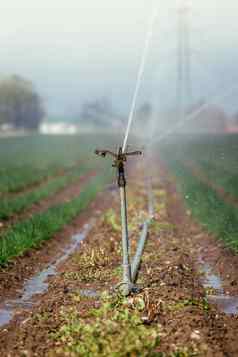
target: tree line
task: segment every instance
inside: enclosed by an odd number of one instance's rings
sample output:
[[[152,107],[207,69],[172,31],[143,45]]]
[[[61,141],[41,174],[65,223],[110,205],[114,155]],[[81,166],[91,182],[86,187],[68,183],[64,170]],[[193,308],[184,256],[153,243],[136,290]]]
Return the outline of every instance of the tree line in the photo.
[[[16,129],[20,129],[37,130],[44,116],[44,112],[43,105],[41,99],[39,95],[36,91],[31,81],[29,81],[19,76],[13,75],[13,76],[0,80],[0,126],[5,124]]]

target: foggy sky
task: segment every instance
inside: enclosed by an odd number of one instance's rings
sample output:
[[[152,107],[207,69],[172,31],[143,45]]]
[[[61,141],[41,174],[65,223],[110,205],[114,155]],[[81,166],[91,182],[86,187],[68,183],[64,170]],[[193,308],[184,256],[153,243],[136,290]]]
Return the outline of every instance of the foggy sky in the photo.
[[[51,115],[65,116],[79,112],[81,103],[85,100],[101,96],[109,96],[120,111],[127,113],[135,85],[136,75],[153,6],[159,2],[159,15],[156,25],[139,101],[152,100],[159,106],[173,105],[175,99],[176,75],[177,17],[177,2],[170,0],[92,0],[20,0],[2,1],[0,16],[0,75],[19,74],[32,80],[44,98],[48,110]],[[191,2],[191,47],[193,94],[195,100],[201,96],[207,96],[227,90],[232,85],[238,82],[237,66],[238,54],[238,5],[236,0],[201,0]],[[235,97],[223,102],[228,109],[238,109]]]

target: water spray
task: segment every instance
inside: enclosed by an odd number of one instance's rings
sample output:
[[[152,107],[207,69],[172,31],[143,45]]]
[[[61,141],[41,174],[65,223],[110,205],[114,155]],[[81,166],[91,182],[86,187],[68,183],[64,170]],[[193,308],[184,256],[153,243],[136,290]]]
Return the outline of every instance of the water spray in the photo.
[[[127,210],[127,202],[125,168],[124,166],[128,156],[142,155],[142,151],[126,152],[128,139],[132,124],[136,107],[139,92],[142,82],[148,55],[150,48],[154,30],[154,27],[158,16],[159,8],[159,4],[156,4],[152,14],[147,33],[143,52],[137,76],[136,84],[133,96],[123,143],[117,154],[109,150],[96,150],[95,153],[103,158],[109,155],[114,158],[113,167],[117,167],[118,175],[118,186],[120,191],[121,207],[122,242],[123,256],[123,281],[119,285],[124,296],[128,296],[135,288],[134,284],[140,264],[141,258],[148,233],[148,227],[151,219],[149,219],[144,223],[142,233],[140,238],[135,256],[132,263],[130,261],[129,242]],[[152,217],[153,210],[150,207],[150,212]]]
[[[154,31],[154,27],[158,16],[159,11],[159,7],[158,4],[157,4],[152,13],[151,19],[149,25],[145,42],[145,44],[142,56],[138,73],[136,83],[129,115],[126,131],[123,143],[122,149],[123,153],[126,149],[128,139],[134,116],[136,108],[137,100],[144,74],[147,59],[149,52]]]
[[[238,90],[238,86],[236,85],[228,90],[225,94],[221,95],[214,96],[209,102],[205,102],[205,103],[201,105],[196,109],[186,116],[183,120],[179,122],[171,128],[163,133],[157,138],[154,137],[150,144],[152,144],[156,143],[157,144],[166,139],[171,135],[177,132],[175,131],[182,128],[186,125],[186,123],[193,120],[197,117],[203,112],[210,107],[212,103],[216,102],[218,100],[223,100],[231,96]]]

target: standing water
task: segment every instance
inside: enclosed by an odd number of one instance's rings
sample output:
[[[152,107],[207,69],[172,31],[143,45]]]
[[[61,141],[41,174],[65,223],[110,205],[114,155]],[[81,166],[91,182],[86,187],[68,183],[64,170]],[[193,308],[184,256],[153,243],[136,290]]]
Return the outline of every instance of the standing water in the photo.
[[[57,276],[57,267],[67,259],[78,247],[82,241],[86,238],[93,226],[95,221],[92,219],[88,224],[84,225],[82,231],[77,234],[72,236],[70,244],[66,247],[63,253],[55,262],[50,264],[47,268],[41,271],[26,281],[22,289],[21,298],[17,299],[7,300],[0,308],[0,327],[1,327],[9,323],[17,313],[19,310],[31,308],[34,304],[33,299],[36,295],[41,294],[47,291],[49,285],[47,281],[50,276]]]
[[[212,294],[208,294],[207,296],[208,300],[211,304],[215,304],[218,308],[221,311],[229,315],[237,315],[238,313],[238,297],[234,296],[226,295],[222,286],[222,282],[221,278],[213,273],[212,274],[212,269],[210,265],[201,260],[200,262],[201,266],[201,270],[204,275],[204,278],[202,279],[202,283],[205,288],[210,288],[214,289],[215,292]]]

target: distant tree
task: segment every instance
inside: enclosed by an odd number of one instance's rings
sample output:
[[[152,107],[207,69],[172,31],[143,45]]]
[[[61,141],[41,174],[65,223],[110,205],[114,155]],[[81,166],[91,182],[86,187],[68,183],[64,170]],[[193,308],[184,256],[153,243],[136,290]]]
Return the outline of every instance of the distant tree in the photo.
[[[37,129],[44,115],[44,111],[40,97],[35,90],[32,83],[18,76],[13,75],[9,78],[4,79],[0,81],[0,124],[9,124],[16,128],[21,128],[33,130]]]
[[[114,109],[111,102],[108,98],[104,97],[90,101],[86,102],[85,102],[82,107],[81,114],[81,118],[89,124],[98,126],[102,126],[106,125],[113,126],[117,124],[122,124],[123,118],[118,115]]]

